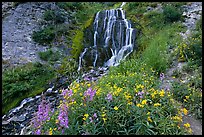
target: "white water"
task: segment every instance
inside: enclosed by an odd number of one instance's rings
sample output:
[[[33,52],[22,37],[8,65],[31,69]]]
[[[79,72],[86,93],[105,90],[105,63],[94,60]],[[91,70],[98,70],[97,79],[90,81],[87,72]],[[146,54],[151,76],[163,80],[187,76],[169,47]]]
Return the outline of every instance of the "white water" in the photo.
[[[133,28],[131,28],[131,24],[128,21],[125,16],[125,13],[122,8],[126,3],[127,2],[123,2],[120,8],[102,11],[97,12],[96,17],[95,15],[93,37],[94,37],[93,44],[92,49],[91,49],[94,54],[90,54],[87,52],[87,48],[82,52],[79,58],[79,66],[78,71],[81,69],[82,65],[82,60],[84,56],[84,54],[88,54],[92,60],[92,64],[94,68],[96,67],[99,62],[98,61],[100,58],[99,48],[104,48],[104,49],[106,56],[106,61],[103,65],[104,67],[115,66],[119,65],[120,61],[126,58],[133,51],[134,41],[132,37],[133,35]],[[100,22],[100,27],[99,25]]]

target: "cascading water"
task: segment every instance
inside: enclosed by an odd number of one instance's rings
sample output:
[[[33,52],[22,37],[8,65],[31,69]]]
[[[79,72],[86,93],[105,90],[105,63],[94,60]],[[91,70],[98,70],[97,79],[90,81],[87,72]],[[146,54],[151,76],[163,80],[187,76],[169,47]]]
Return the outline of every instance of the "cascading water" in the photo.
[[[93,29],[93,41],[90,45],[86,46],[84,50],[81,54],[79,58],[79,66],[78,71],[82,68],[83,64],[85,66],[92,66],[94,67],[99,66],[103,66],[107,67],[111,66],[115,66],[119,65],[120,61],[126,58],[133,50],[135,46],[136,30],[133,28],[131,28],[131,24],[125,17],[125,13],[122,8],[125,4],[125,2],[124,1],[120,7],[120,8],[108,10],[101,11],[97,12],[97,13],[94,20]]]

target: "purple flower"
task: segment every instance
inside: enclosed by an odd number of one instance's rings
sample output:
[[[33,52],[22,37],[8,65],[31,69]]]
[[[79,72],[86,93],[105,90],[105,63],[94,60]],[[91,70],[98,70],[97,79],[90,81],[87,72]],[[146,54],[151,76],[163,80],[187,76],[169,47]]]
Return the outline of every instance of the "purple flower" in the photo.
[[[60,108],[60,112],[58,118],[60,126],[68,128],[68,106],[67,108],[66,104],[62,104]]]
[[[36,135],[40,135],[41,133],[40,129],[38,129],[35,133]]]
[[[88,81],[92,80],[88,77],[85,77],[84,80]]]
[[[160,80],[163,81],[163,80],[165,77],[164,78],[164,73],[160,73]]]
[[[67,94],[70,98],[73,94],[72,90],[65,89],[64,91],[63,89],[62,95],[65,97]]]
[[[138,91],[138,95],[142,96],[144,93],[143,91],[139,92]]]
[[[143,96],[144,92],[142,91],[140,92],[139,92],[135,95],[138,96],[141,98],[143,98]]]
[[[96,92],[96,90],[92,90],[91,86],[90,88],[89,88],[84,92],[84,96],[87,97],[89,96],[90,98],[89,97],[90,101],[92,101],[94,96]]]
[[[97,118],[97,114],[95,112],[93,115],[94,118]]]
[[[38,107],[38,112],[37,110],[36,115],[32,121],[34,129],[37,130],[33,133],[37,134],[41,134],[40,129],[38,127],[42,125],[43,125],[46,120],[50,120],[50,116],[49,112],[51,111],[50,108],[49,104],[46,104],[46,99],[45,101],[44,97],[42,97],[42,101]]]
[[[89,117],[91,124],[93,121],[92,117]]]
[[[112,94],[110,93],[108,93],[106,98],[105,99],[109,101],[113,100],[112,99]]]

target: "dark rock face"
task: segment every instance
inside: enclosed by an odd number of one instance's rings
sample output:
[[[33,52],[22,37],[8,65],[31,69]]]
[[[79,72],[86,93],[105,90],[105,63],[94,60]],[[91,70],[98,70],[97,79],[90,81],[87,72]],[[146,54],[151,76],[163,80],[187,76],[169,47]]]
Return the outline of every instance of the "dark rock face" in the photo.
[[[114,66],[118,65],[120,61],[128,56],[133,50],[136,46],[135,44],[136,36],[136,29],[131,28],[131,23],[125,18],[125,14],[121,7],[120,9],[115,9],[100,11],[96,14],[92,29],[90,28],[85,31],[85,48],[81,55],[79,59],[79,69],[77,70],[80,70],[82,66],[94,66],[92,67],[101,66]]]

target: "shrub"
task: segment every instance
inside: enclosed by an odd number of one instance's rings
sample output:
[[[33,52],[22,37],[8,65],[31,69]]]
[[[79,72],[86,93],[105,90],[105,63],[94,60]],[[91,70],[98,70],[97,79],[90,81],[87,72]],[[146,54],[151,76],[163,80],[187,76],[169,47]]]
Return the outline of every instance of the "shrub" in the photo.
[[[43,18],[43,19],[47,21],[51,21],[55,24],[59,24],[64,23],[66,18],[65,19],[65,15],[62,11],[58,10],[53,10],[55,11],[51,10],[48,10],[44,13]]]
[[[78,10],[82,10],[83,8],[83,4],[80,2],[56,2],[56,3],[59,7],[68,11],[69,10],[75,11]]]
[[[50,43],[54,40],[55,36],[55,31],[53,26],[49,26],[43,29],[38,31],[34,31],[32,35],[32,39],[36,42],[42,45],[48,44],[52,44]]]
[[[38,53],[41,59],[47,61],[55,61],[59,60],[62,55],[61,55],[59,51],[54,52],[50,49],[48,49],[48,50],[44,52],[40,52]]]
[[[171,23],[177,21],[181,19],[182,14],[181,10],[171,5],[166,5],[163,9],[163,11],[165,22],[168,22],[166,23],[170,22]]]

